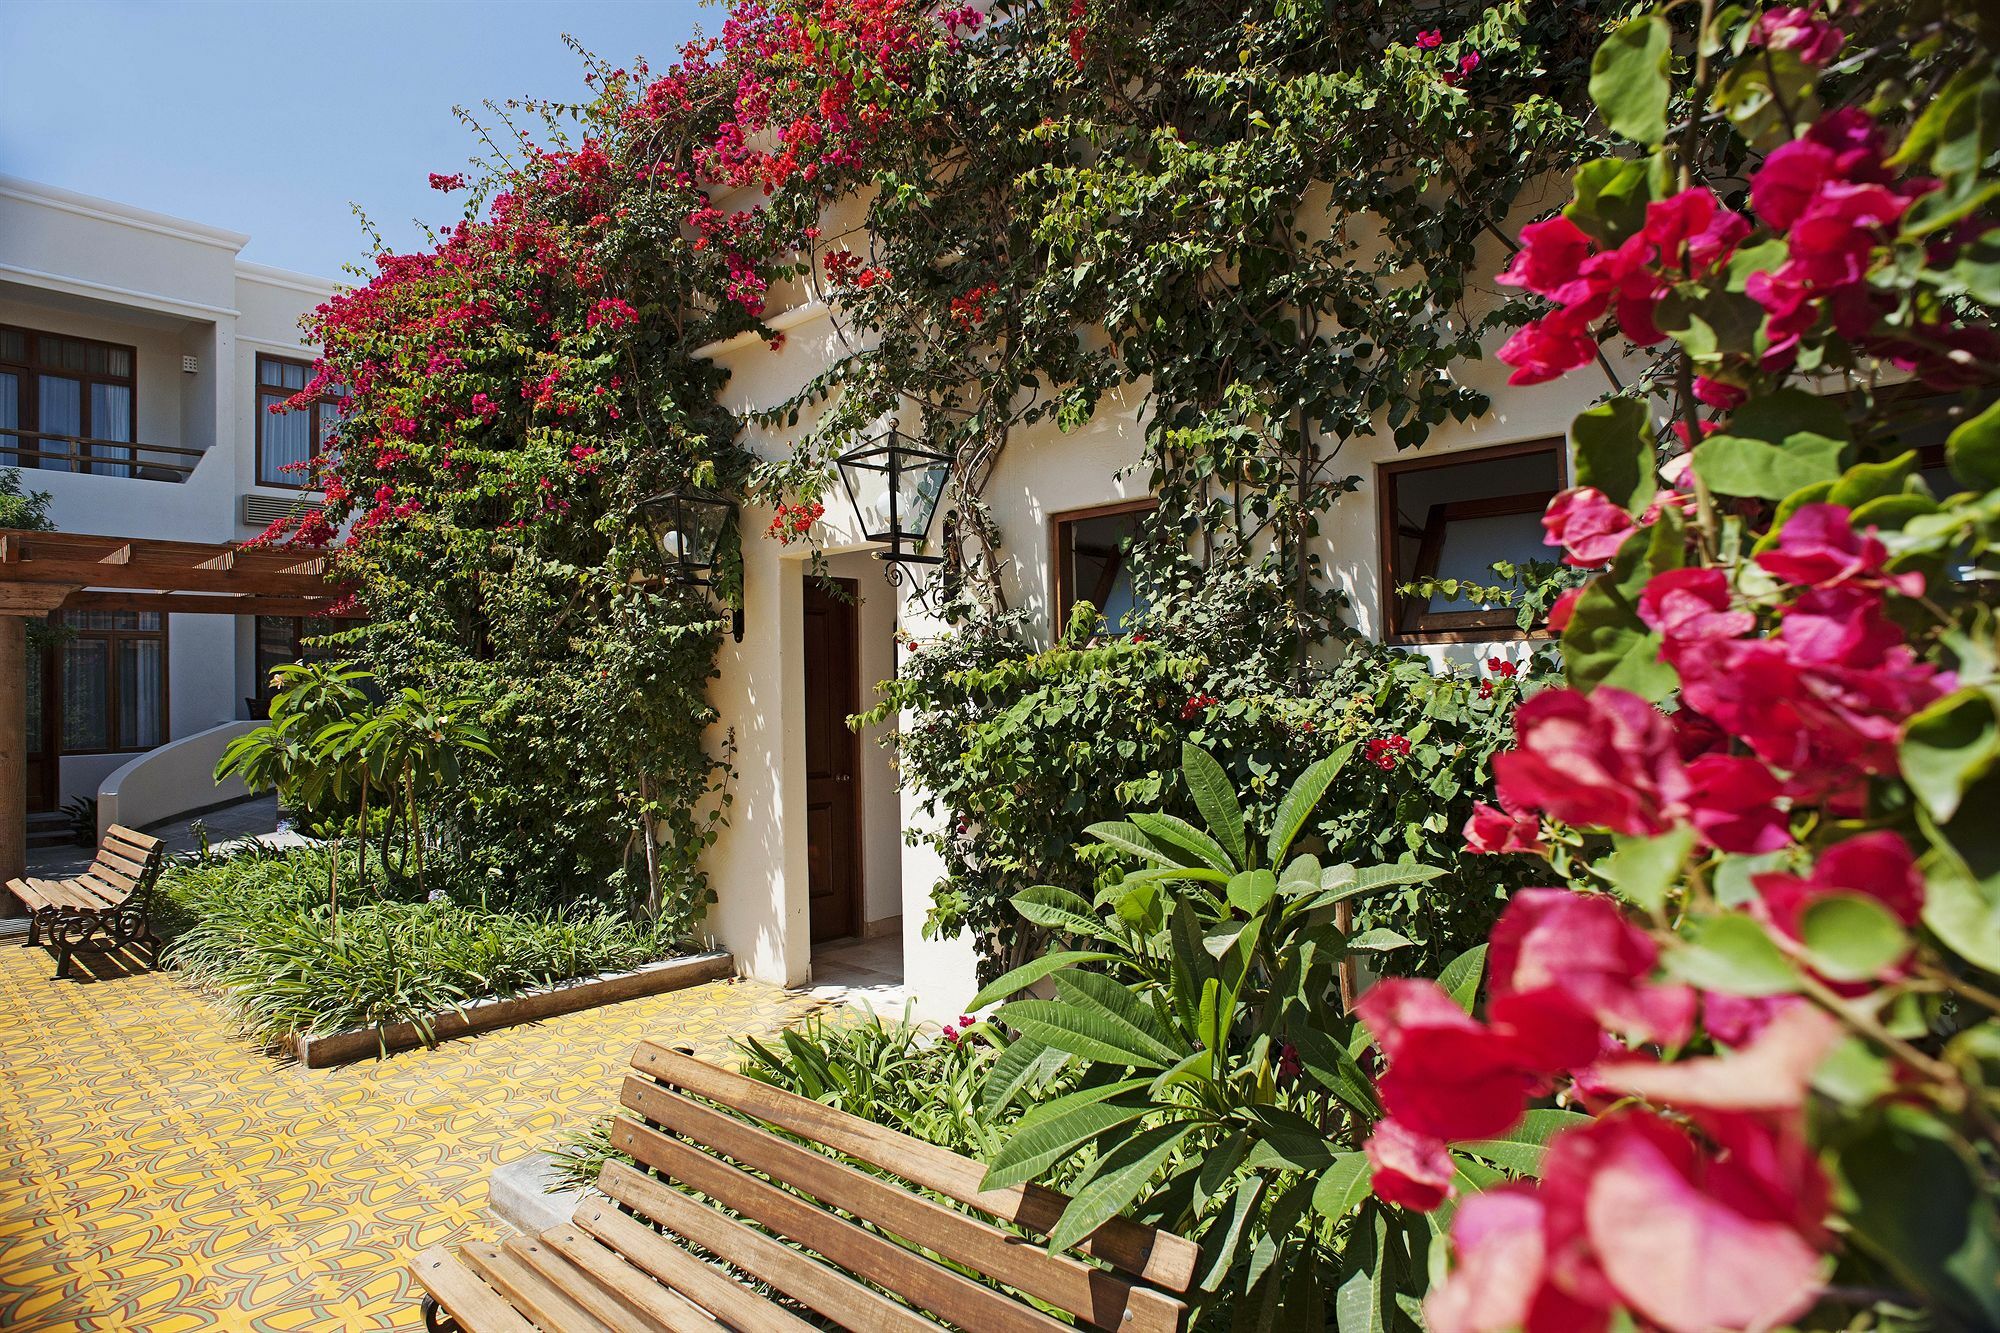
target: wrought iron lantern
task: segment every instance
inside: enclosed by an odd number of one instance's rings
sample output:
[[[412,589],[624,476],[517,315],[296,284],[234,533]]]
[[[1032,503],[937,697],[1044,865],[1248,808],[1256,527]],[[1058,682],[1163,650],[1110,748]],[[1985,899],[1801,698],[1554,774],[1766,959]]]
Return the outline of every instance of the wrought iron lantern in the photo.
[[[662,558],[666,581],[682,587],[712,587],[723,542],[737,507],[729,498],[699,487],[689,486],[663,492],[639,502],[638,513]],[[743,630],[742,609],[736,608],[732,620],[733,637],[740,643]]]
[[[836,458],[840,475],[865,539],[889,544],[878,557],[893,564],[943,564],[943,556],[923,553],[953,461],[952,455],[934,450],[892,427],[886,433]]]

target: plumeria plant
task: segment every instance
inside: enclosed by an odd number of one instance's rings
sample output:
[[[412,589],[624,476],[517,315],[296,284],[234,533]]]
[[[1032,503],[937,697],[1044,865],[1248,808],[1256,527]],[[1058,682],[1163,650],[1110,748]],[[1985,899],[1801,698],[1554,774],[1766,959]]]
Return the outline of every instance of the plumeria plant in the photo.
[[[1590,578],[1556,607],[1568,682],[1530,696],[1516,712],[1514,748],[1493,759],[1498,795],[1464,830],[1474,851],[1545,862],[1547,885],[1516,894],[1491,935],[1483,1013],[1469,1013],[1435,982],[1386,980],[1358,1004],[1381,1061],[1374,1087],[1388,1115],[1369,1142],[1374,1194],[1449,1231],[1450,1268],[1423,1306],[1433,1331],[2000,1326],[2000,693],[1994,611],[2000,514],[2000,342],[1995,336],[2000,78],[1992,16],[1926,4],[1754,9],[1689,1],[1642,12],[1612,32],[1595,60],[1591,89],[1605,124],[1634,147],[1580,169],[1563,212],[1529,226],[1502,279],[1549,302],[1501,351],[1522,384],[1612,362],[1620,341],[1655,350],[1632,381],[1572,425],[1576,485],[1548,506],[1548,540]],[[1514,1131],[1536,1106],[1585,1112],[1512,1181],[1469,1177],[1449,1146]]]

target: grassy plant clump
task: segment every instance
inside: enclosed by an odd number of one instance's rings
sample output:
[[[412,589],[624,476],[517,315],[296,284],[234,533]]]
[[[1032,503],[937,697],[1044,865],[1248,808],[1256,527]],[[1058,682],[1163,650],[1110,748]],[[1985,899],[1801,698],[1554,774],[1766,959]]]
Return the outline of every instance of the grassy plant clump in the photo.
[[[163,918],[173,936],[165,960],[189,980],[216,993],[249,1035],[272,1046],[294,1038],[409,1021],[430,1039],[430,1017],[485,997],[504,996],[582,976],[631,967],[688,949],[684,934],[593,903],[551,909],[519,904],[494,906],[476,883],[432,869],[425,894],[401,876],[377,877],[367,898],[331,909],[327,889],[336,856],[342,882],[355,881],[356,852],[348,845],[337,851],[316,847],[180,861],[163,874]]]

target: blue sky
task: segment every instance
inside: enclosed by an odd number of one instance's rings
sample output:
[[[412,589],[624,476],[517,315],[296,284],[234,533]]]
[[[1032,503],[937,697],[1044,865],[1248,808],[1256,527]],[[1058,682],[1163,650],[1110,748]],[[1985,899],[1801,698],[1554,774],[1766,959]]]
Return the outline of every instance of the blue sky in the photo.
[[[457,216],[451,199],[428,189],[427,175],[462,169],[474,142],[451,108],[523,96],[575,98],[584,90],[581,64],[561,39],[571,33],[589,50],[622,63],[639,54],[663,68],[697,27],[719,29],[722,13],[689,0],[293,0],[183,2],[179,0],[0,0],[0,171],[247,233],[246,260],[332,277],[367,254],[367,243],[349,202],[360,204],[394,248],[414,246],[422,237],[412,218],[445,223]]]

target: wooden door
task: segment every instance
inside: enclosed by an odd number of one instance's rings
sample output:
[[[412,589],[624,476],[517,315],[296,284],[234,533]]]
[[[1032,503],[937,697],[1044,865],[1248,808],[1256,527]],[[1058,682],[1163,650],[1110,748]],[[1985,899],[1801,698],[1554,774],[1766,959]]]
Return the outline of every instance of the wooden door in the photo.
[[[59,647],[29,648],[27,655],[26,741],[27,746],[25,788],[26,810],[31,813],[54,811],[58,806],[60,761],[58,718],[60,709],[57,669]]]
[[[858,709],[857,581],[838,579],[839,596],[829,591],[822,580],[807,577],[804,596],[805,754],[807,773],[806,824],[809,874],[810,938],[815,942],[857,935],[860,929],[859,808],[856,781],[858,739],[844,720]]]

